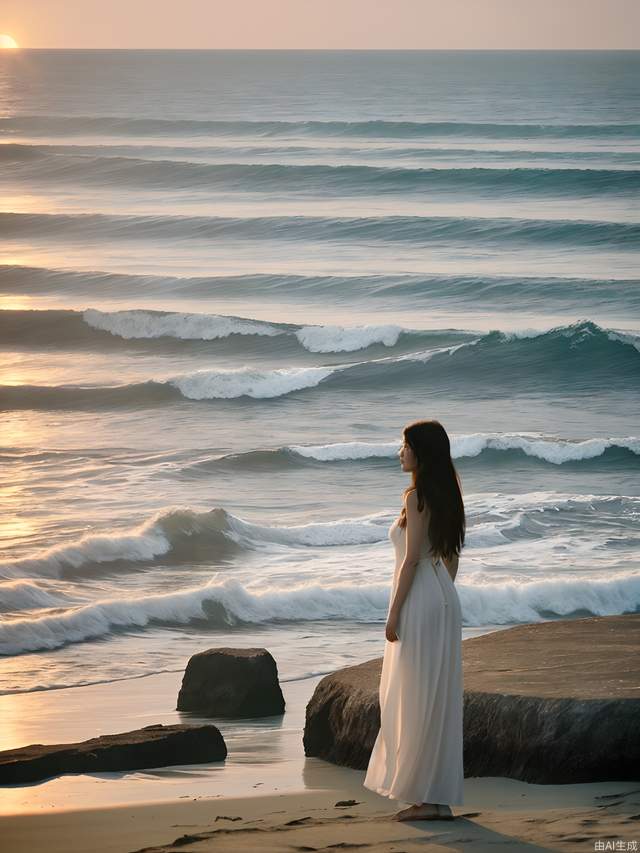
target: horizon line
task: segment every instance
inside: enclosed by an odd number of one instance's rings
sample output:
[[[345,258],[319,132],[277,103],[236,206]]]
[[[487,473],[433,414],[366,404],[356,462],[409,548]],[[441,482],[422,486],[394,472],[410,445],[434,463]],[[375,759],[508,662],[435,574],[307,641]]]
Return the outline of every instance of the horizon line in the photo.
[[[570,52],[624,52],[629,53],[640,52],[640,46],[631,48],[617,47],[563,47],[543,48],[539,47],[529,48],[484,48],[480,47],[448,48],[414,48],[392,47],[357,48],[306,48],[276,47],[272,48],[242,47],[162,47],[97,47],[93,46],[69,47],[32,47],[20,45],[16,48],[4,49],[0,54],[14,54],[24,51],[166,51],[221,52],[330,52],[357,52],[361,53],[388,52],[418,53],[437,52],[535,53]]]

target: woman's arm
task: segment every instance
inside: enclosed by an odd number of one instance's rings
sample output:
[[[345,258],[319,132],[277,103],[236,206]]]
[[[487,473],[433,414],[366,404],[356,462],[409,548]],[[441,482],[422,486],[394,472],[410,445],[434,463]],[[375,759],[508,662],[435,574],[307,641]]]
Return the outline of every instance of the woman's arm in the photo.
[[[426,512],[419,512],[417,506],[417,492],[413,490],[405,496],[406,520],[406,541],[405,556],[399,571],[399,576],[394,597],[390,609],[385,631],[386,639],[391,642],[398,639],[396,630],[401,610],[411,587],[415,574],[416,568],[420,559],[426,531]]]

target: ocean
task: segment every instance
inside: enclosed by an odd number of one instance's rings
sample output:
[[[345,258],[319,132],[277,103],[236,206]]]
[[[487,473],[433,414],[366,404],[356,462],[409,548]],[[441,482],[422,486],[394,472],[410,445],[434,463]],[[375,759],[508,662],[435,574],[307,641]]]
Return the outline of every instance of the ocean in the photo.
[[[274,654],[284,683],[381,655],[393,560],[388,534],[409,480],[398,461],[402,426],[418,418],[438,418],[450,436],[467,512],[467,537],[456,582],[467,636],[540,620],[636,612],[640,604],[640,93],[640,53],[629,51],[19,51],[0,53],[0,274],[1,420],[0,694],[109,683],[183,670],[189,655],[212,646],[264,646]]]

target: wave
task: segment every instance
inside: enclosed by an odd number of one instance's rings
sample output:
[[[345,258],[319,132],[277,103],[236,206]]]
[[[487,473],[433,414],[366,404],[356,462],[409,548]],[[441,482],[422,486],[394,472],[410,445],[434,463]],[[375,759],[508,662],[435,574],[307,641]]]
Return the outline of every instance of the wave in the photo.
[[[492,306],[503,310],[505,302],[515,299],[522,308],[531,307],[539,311],[542,303],[556,310],[590,306],[602,309],[614,304],[626,313],[640,313],[640,282],[636,279],[602,279],[557,277],[424,275],[416,274],[384,275],[318,276],[267,274],[195,277],[182,277],[82,271],[0,264],[0,292],[11,294],[73,294],[77,296],[130,299],[133,293],[139,297],[236,298],[267,292],[275,298],[331,299],[342,302],[353,300],[410,300],[414,306],[417,300],[431,305]]]
[[[349,326],[327,325],[300,326],[290,323],[263,322],[235,316],[136,310],[106,312],[87,308],[82,314],[82,320],[90,327],[127,341],[166,338],[189,341],[213,341],[233,336],[294,337],[305,350],[314,353],[335,353],[356,351],[376,345],[393,348],[401,341],[419,346],[439,346],[451,339],[468,343],[483,333],[456,329],[410,329],[394,324]],[[34,331],[43,332],[42,325],[55,324],[58,343],[62,337],[68,346],[70,328],[79,318],[80,313],[72,310],[7,310],[0,315],[0,331],[4,331],[4,340],[11,340],[17,326],[21,336]],[[581,324],[565,327],[569,337],[576,333],[583,336],[597,330],[604,331],[610,340],[621,341],[640,349],[640,335],[622,330],[601,329],[587,320]],[[506,341],[544,336],[548,331],[536,329],[524,329],[500,333]],[[35,329],[29,328],[31,322],[42,327]]]
[[[243,397],[249,397],[255,399],[277,398],[297,391],[313,388],[335,372],[333,367],[303,367],[264,369],[248,367],[202,370],[172,378],[169,382],[178,389],[184,398],[193,400],[232,399]]]
[[[151,624],[159,626],[202,622],[219,629],[234,625],[289,621],[344,620],[363,622],[382,622],[386,616],[389,592],[388,584],[303,584],[299,586],[256,591],[228,578],[222,583],[213,581],[201,586],[167,594],[104,600],[55,614],[0,623],[0,655],[7,655],[49,649],[106,636],[119,630],[141,629]],[[601,578],[588,575],[538,580],[489,580],[482,573],[472,573],[456,581],[463,614],[463,624],[470,626],[532,622],[555,617],[633,613],[640,609],[640,573],[621,572]]]
[[[409,330],[397,325],[367,325],[347,327],[333,325],[313,326],[298,326],[281,323],[262,323],[247,319],[217,315],[140,311],[105,312],[88,309],[82,315],[84,322],[91,326],[127,340],[169,337],[185,340],[214,340],[227,337],[231,335],[280,337],[290,335],[308,352],[349,352],[367,348],[376,344],[394,347],[402,335],[412,340],[422,343],[450,334],[446,332]]]
[[[33,578],[93,577],[102,570],[137,570],[150,563],[175,566],[183,563],[227,561],[248,550],[263,551],[271,546],[290,548],[313,548],[373,544],[386,541],[391,517],[386,514],[374,514],[330,521],[287,525],[260,524],[237,516],[220,507],[199,511],[189,507],[168,507],[155,513],[136,526],[88,534],[25,558],[0,560],[0,578],[4,578],[3,589],[27,596],[33,592],[35,600],[40,594],[62,596],[57,590],[43,590]],[[602,516],[635,516],[640,498],[615,495],[587,495],[551,492],[531,492],[514,496],[485,492],[468,497],[468,516],[477,520],[488,516],[495,528],[491,536],[492,543],[505,541],[499,532],[504,529],[514,532],[525,515],[549,511],[556,515],[562,510],[583,512],[585,508]],[[486,545],[482,535],[477,535],[482,525],[474,524],[469,531],[473,548]],[[470,438],[477,442],[477,436],[458,436],[457,453],[464,452],[465,441]],[[319,452],[311,448],[316,456],[337,455],[334,451]],[[622,439],[625,444],[635,443],[635,453],[639,452],[637,439]]]
[[[485,245],[518,246],[560,244],[568,246],[601,247],[636,250],[640,240],[640,225],[634,223],[567,220],[548,220],[505,218],[396,216],[342,218],[307,216],[285,216],[248,218],[192,216],[131,216],[96,214],[41,214],[0,212],[0,225],[4,238],[35,239],[118,241],[156,240],[250,240],[254,241],[321,242],[409,243],[419,245],[460,243]]]
[[[150,624],[185,624],[203,620],[219,628],[240,623],[262,623],[272,621],[306,621],[330,618],[340,618],[361,621],[378,620],[382,618],[388,595],[386,585],[358,585],[340,584],[327,588],[317,585],[264,592],[252,592],[233,579],[220,583],[211,583],[179,592],[122,599],[108,599],[60,614],[0,624],[0,655],[11,655],[23,652],[57,648],[67,644],[104,636],[118,629],[142,628]]]
[[[214,563],[228,560],[244,550],[262,548],[269,544],[296,547],[366,544],[383,540],[388,532],[383,520],[372,515],[362,518],[284,526],[260,525],[234,515],[220,507],[200,512],[185,506],[161,510],[134,528],[85,535],[66,544],[58,545],[32,557],[0,561],[0,576],[9,579],[25,577],[74,577],[90,576],[102,571],[118,571],[154,562],[173,565],[196,562]]]
[[[414,330],[391,324],[369,324],[349,327],[333,325],[301,326],[290,323],[265,322],[228,315],[148,310],[103,311],[92,309],[77,311],[69,309],[21,310],[6,309],[0,312],[0,340],[3,347],[36,348],[58,347],[67,350],[73,346],[90,349],[131,348],[131,342],[144,346],[174,350],[178,345],[226,344],[227,348],[246,354],[248,343],[256,343],[273,355],[285,355],[303,351],[314,353],[330,353],[351,352],[375,346],[394,348],[397,344],[425,346],[474,336],[472,332],[453,330]],[[249,342],[247,338],[276,340]]]
[[[490,582],[482,572],[480,583],[474,583],[474,574],[460,583],[456,582],[461,600],[464,624],[469,625],[528,623],[557,618],[613,615],[640,612],[640,572],[619,572],[600,577],[578,575],[521,581],[506,578],[501,583]]]
[[[317,388],[352,394],[402,387],[413,388],[428,384],[431,393],[453,393],[473,399],[498,398],[512,396],[514,384],[528,393],[540,392],[584,395],[596,391],[634,391],[640,378],[640,335],[604,329],[587,320],[545,331],[502,332],[493,331],[457,344],[360,361],[329,365],[274,368],[243,367],[202,369],[175,376],[116,386],[65,386],[1,385],[1,406],[5,409],[59,409],[161,406],[181,400],[203,401],[240,399],[267,400]]]
[[[277,472],[327,464],[349,464],[355,462],[397,460],[399,444],[393,441],[344,441],[324,444],[292,444],[210,455],[199,451],[171,451],[156,453],[104,450],[82,451],[30,450],[23,447],[0,447],[0,463],[12,464],[19,460],[21,464],[54,467],[69,461],[76,463],[81,460],[91,465],[102,464],[106,459],[115,464],[153,466],[160,465],[166,474],[167,465],[171,466],[172,474],[178,477],[226,471]],[[640,465],[640,436],[569,439],[537,433],[498,432],[450,434],[452,458],[456,460],[477,460],[477,464],[494,466],[499,459],[520,463],[527,458],[538,464],[587,466],[593,461],[618,462],[626,467]]]
[[[59,592],[53,592],[46,589],[37,581],[21,579],[0,582],[0,612],[12,612],[37,608],[44,608],[59,607],[67,602],[67,596]]]
[[[136,563],[163,562],[190,562],[205,554],[213,561],[229,558],[239,550],[238,544],[228,535],[227,513],[221,509],[198,513],[191,509],[175,508],[157,513],[139,526],[129,529],[87,534],[67,544],[57,545],[33,557],[0,561],[0,577],[11,578],[26,576],[56,577],[77,576],[94,573],[100,569],[117,570]]]
[[[640,437],[617,437],[570,440],[532,434],[508,433],[473,433],[450,436],[452,459],[471,459],[498,453],[506,457],[527,457],[539,462],[560,465],[571,463],[586,463],[610,454],[623,453],[632,461],[640,454]],[[207,457],[185,464],[179,469],[181,474],[201,471],[205,473],[220,470],[279,471],[308,464],[326,463],[331,464],[396,459],[399,449],[399,442],[346,441],[317,445],[287,445],[275,448],[258,449]]]
[[[117,136],[183,136],[203,134],[210,136],[288,137],[297,136],[376,138],[388,139],[450,137],[497,139],[577,139],[594,138],[637,139],[640,135],[640,123],[605,123],[581,124],[559,123],[514,123],[437,121],[421,122],[377,120],[357,121],[269,121],[136,118],[112,116],[25,115],[0,117],[0,130],[9,135],[69,136],[91,134]]]
[[[596,438],[574,441],[546,438],[515,433],[473,433],[451,436],[451,456],[455,459],[476,457],[488,450],[507,452],[515,450],[534,458],[557,465],[569,462],[589,460],[601,456],[610,448],[623,449],[640,456],[640,437],[606,438]],[[395,442],[382,443],[345,442],[323,445],[289,445],[286,451],[319,461],[326,462],[361,460],[371,458],[395,458],[399,450],[399,444]]]
[[[120,157],[74,157],[70,155],[56,155],[50,158],[27,158],[17,161],[12,172],[13,180],[39,181],[89,184],[160,190],[204,190],[299,193],[346,196],[385,193],[423,193],[429,190],[444,192],[479,192],[484,195],[525,194],[529,196],[552,196],[635,195],[640,187],[640,169],[515,166],[510,168],[476,166],[447,168],[358,165],[231,163],[202,163],[177,160],[149,160]]]
[[[248,335],[275,336],[283,333],[283,329],[272,324],[221,315],[192,314],[136,310],[112,312],[105,312],[93,309],[86,309],[81,316],[84,322],[91,327],[128,340],[162,337],[173,337],[181,339],[213,340],[234,335]]]
[[[388,324],[386,325],[367,325],[350,327],[332,326],[308,326],[298,329],[295,334],[304,348],[312,352],[349,352],[367,348],[375,344],[382,344],[387,347],[395,347],[401,335],[409,336],[424,343],[424,338],[434,337],[436,333],[414,333],[397,325]]]
[[[119,157],[194,163],[219,163],[260,162],[268,158],[279,164],[292,158],[299,158],[307,163],[325,163],[335,165],[338,158],[349,158],[362,165],[393,162],[401,164],[410,160],[417,162],[442,161],[461,163],[472,161],[477,165],[488,163],[526,164],[539,162],[576,164],[581,162],[596,163],[598,167],[620,164],[634,166],[640,165],[640,156],[637,152],[602,148],[601,142],[597,146],[571,150],[549,147],[541,150],[533,146],[503,149],[482,146],[458,147],[435,146],[433,143],[401,147],[395,139],[385,146],[384,141],[362,145],[362,141],[326,144],[326,140],[319,139],[317,144],[292,144],[287,140],[270,145],[259,141],[254,145],[247,141],[221,141],[214,145],[202,143],[188,145],[172,144],[160,144],[151,138],[143,142],[99,144],[46,144],[6,143],[0,144],[0,161],[17,163],[39,159],[52,158],[62,155],[89,158]]]

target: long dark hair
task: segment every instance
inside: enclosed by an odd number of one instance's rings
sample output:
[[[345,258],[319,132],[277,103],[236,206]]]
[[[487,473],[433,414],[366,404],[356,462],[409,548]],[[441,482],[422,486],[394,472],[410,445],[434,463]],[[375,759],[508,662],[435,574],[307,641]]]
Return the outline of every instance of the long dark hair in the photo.
[[[433,555],[449,559],[455,554],[459,554],[464,544],[466,523],[460,479],[451,458],[449,437],[440,422],[436,420],[418,420],[403,428],[403,437],[417,458],[417,466],[412,472],[412,484],[404,490],[404,495],[416,489],[419,512],[426,505],[429,511],[428,533]],[[406,524],[406,510],[404,505],[397,524],[404,528]]]

